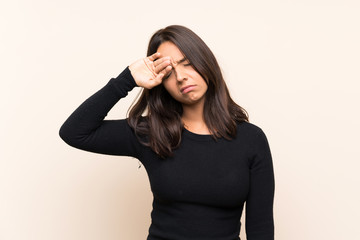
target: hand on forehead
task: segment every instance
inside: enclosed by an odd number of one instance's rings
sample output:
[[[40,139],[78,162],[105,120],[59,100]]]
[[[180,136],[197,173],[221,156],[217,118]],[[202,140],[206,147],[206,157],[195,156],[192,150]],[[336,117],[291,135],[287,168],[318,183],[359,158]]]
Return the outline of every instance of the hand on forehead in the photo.
[[[175,66],[187,60],[188,59],[184,56],[180,59],[174,59],[174,58],[170,56],[170,61],[173,67],[174,66]]]
[[[170,60],[170,64],[173,66],[176,66],[178,64],[177,61],[175,61],[173,57],[169,56],[164,56],[160,58],[161,63],[163,61]]]
[[[178,64],[177,61],[179,60],[172,58],[174,57],[168,56],[170,58],[170,62],[172,66],[176,66]]]

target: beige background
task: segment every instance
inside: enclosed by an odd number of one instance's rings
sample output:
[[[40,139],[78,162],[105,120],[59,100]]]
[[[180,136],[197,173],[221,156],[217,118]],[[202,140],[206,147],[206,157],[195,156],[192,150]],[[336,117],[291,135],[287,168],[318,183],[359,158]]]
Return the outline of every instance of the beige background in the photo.
[[[138,161],[132,158],[101,155],[77,150],[66,145],[58,136],[60,126],[76,107],[134,61],[145,56],[148,40],[155,31],[170,24],[180,24],[191,28],[207,43],[219,60],[233,98],[249,112],[251,121],[261,127],[267,135],[272,149],[276,177],[275,212],[276,240],[317,240],[360,239],[359,185],[360,149],[359,143],[360,127],[359,101],[360,59],[360,4],[358,0],[238,1],[117,1],[61,0],[55,1],[35,0],[29,1],[20,0],[0,2],[0,77],[1,81],[0,206],[0,239],[9,240],[92,240],[145,239],[149,225],[152,197],[145,169],[138,169]],[[112,109],[107,118],[123,118],[139,89],[135,89]],[[246,239],[242,228],[241,239]]]

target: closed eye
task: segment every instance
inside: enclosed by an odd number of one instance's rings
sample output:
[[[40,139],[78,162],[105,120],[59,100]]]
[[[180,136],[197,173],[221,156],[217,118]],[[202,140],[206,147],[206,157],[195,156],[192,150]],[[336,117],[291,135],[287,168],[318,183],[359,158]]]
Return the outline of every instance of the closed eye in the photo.
[[[172,72],[171,70],[170,73],[162,78],[164,79],[162,80],[165,80],[170,77],[170,76]]]
[[[163,80],[165,80],[170,77],[173,70],[171,70],[169,74],[163,77]],[[191,66],[191,65],[189,62],[188,64],[184,64],[184,66]]]

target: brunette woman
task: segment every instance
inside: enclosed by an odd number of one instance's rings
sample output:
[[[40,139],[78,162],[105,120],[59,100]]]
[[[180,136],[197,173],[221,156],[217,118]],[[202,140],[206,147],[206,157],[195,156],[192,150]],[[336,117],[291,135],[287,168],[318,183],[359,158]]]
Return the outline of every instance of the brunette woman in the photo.
[[[244,203],[246,203],[245,220],[247,240],[274,240],[273,202],[274,196],[274,174],[271,153],[267,139],[261,128],[249,122],[247,112],[232,100],[215,57],[203,40],[191,30],[183,26],[171,25],[154,33],[149,42],[147,57],[134,62],[124,69],[118,77],[112,79],[102,88],[91,96],[74,111],[61,127],[60,136],[65,142],[74,147],[91,152],[114,155],[135,157],[143,164],[148,174],[153,195],[152,222],[149,229],[148,240],[212,240],[238,240],[241,225],[240,220],[243,210]],[[111,108],[135,87],[142,87],[142,93],[126,119],[103,120]]]

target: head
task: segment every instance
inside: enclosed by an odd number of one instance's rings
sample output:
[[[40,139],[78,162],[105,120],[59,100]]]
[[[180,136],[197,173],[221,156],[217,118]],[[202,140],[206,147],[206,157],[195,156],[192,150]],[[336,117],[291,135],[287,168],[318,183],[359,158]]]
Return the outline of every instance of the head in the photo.
[[[172,25],[156,31],[151,38],[148,46],[147,57],[157,52],[161,52],[163,56],[170,56],[172,61],[173,69],[170,76],[164,76],[163,80],[161,84],[151,89],[143,89],[140,97],[129,113],[129,124],[135,131],[138,136],[142,135],[147,137],[147,141],[142,141],[144,145],[150,146],[157,154],[163,157],[171,156],[173,149],[177,148],[180,144],[183,125],[181,118],[184,104],[203,103],[203,117],[207,126],[214,138],[222,137],[229,139],[235,136],[237,127],[235,122],[248,121],[247,112],[236,104],[231,98],[217,61],[213,53],[201,38],[188,28],[178,25]],[[184,91],[181,91],[184,86],[195,85],[195,87]],[[184,59],[184,62],[177,62]]]
[[[165,89],[174,99],[181,102],[181,96],[173,94],[169,85],[172,83],[171,78],[178,80],[177,86],[181,87],[187,85],[185,81],[189,79],[191,85],[195,81],[201,85],[201,78],[204,82],[205,80],[206,88],[204,92],[199,92],[199,99],[204,94],[204,100],[207,101],[215,97],[216,94],[222,94],[218,91],[224,91],[226,87],[220,68],[216,59],[212,52],[202,39],[191,30],[183,26],[177,25],[171,25],[154,33],[149,42],[147,53],[147,57],[159,51],[165,56],[170,56],[174,62],[184,58],[187,60],[177,66],[179,67],[173,65],[173,70],[169,78],[164,77],[162,85],[158,86],[162,91],[153,91],[163,94]],[[202,86],[202,90],[204,90],[204,86]],[[190,66],[184,66],[188,64]]]
[[[169,41],[166,41],[161,44],[157,50],[163,56],[167,56],[171,58],[172,69],[170,73],[163,77],[162,81],[162,85],[170,95],[184,107],[184,105],[192,106],[196,105],[203,108],[204,103],[205,99],[205,94],[208,88],[207,83],[200,74],[196,71],[187,58],[178,48],[176,45]]]

